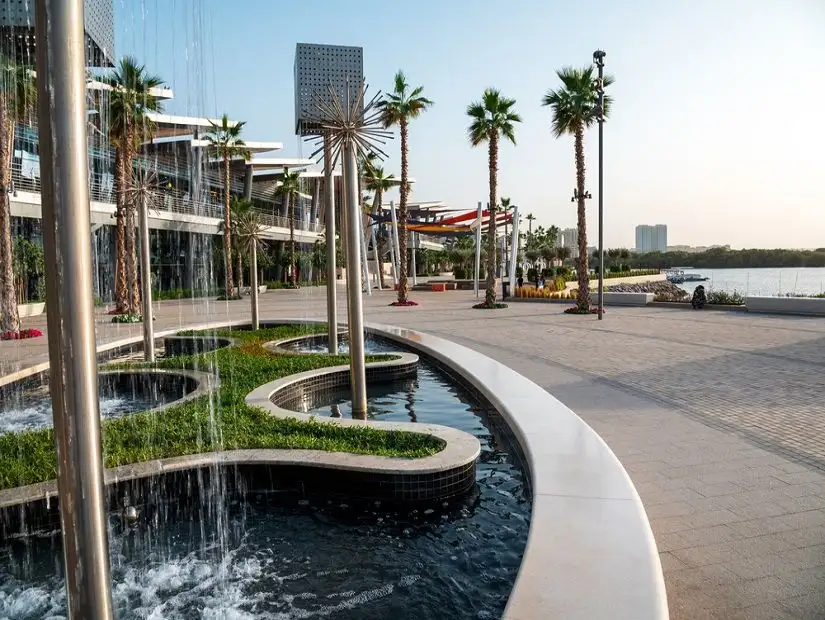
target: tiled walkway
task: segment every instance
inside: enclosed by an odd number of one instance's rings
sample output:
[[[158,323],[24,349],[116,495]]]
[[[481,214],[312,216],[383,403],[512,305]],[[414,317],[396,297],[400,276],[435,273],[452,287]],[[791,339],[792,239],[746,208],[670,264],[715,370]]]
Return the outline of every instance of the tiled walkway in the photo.
[[[661,553],[673,619],[825,619],[825,319],[760,316],[725,312],[693,312],[669,309],[609,308],[604,321],[562,314],[560,305],[514,304],[504,311],[471,311],[471,292],[419,293],[417,308],[389,308],[390,292],[365,298],[367,321],[414,327],[465,344],[505,363],[540,384],[575,411],[602,435],[627,468],[646,506]],[[158,330],[199,321],[249,317],[248,302],[160,304],[156,313]],[[323,288],[263,294],[261,316],[322,318],[325,311]],[[45,359],[45,338],[40,342],[0,343],[0,362],[5,369]],[[99,342],[139,333],[140,326],[113,326],[100,316]],[[345,318],[343,295],[338,312]]]

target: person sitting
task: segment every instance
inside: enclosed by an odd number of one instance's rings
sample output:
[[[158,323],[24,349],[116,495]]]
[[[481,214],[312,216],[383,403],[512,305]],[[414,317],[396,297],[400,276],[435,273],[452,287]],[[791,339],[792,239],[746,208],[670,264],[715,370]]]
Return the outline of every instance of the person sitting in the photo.
[[[704,286],[700,285],[695,288],[692,298],[691,302],[693,309],[702,309],[707,302]]]

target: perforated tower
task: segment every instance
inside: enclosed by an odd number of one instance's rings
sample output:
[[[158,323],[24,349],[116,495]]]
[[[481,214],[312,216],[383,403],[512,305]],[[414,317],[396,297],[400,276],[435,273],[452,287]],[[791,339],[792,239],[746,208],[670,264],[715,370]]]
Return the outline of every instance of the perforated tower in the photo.
[[[315,98],[325,96],[330,82],[339,95],[344,95],[349,81],[350,89],[360,87],[363,77],[363,48],[358,47],[299,43],[296,45],[295,68],[295,125],[296,135],[308,136],[320,134],[320,127],[311,119],[317,115],[314,106]]]
[[[2,36],[2,53],[11,57],[15,62],[35,65],[35,15],[34,0],[0,0],[0,32]],[[84,0],[85,42],[86,66],[103,67],[113,66],[115,56],[114,45],[114,0]]]

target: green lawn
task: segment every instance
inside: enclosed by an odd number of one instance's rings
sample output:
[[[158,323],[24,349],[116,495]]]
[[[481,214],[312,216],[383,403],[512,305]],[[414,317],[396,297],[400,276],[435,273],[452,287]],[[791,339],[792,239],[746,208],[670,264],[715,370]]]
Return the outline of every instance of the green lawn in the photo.
[[[265,342],[310,333],[325,332],[326,326],[300,326],[287,325],[253,331],[241,330],[223,330],[203,332],[237,339],[240,345],[205,354],[160,360],[156,366],[169,369],[180,368],[216,372],[220,375],[221,385],[217,392],[155,413],[141,413],[102,422],[104,460],[107,467],[216,450],[266,448],[308,449],[414,458],[431,455],[443,449],[443,442],[436,438],[414,433],[382,431],[371,427],[345,427],[319,422],[304,422],[293,419],[279,419],[244,403],[245,396],[256,387],[281,377],[308,370],[348,363],[347,356],[307,355],[277,355],[262,347]],[[57,477],[53,430],[44,430],[0,435],[0,490],[53,479]],[[121,364],[116,367],[140,367],[144,364]],[[386,359],[387,356],[372,356],[368,360]]]

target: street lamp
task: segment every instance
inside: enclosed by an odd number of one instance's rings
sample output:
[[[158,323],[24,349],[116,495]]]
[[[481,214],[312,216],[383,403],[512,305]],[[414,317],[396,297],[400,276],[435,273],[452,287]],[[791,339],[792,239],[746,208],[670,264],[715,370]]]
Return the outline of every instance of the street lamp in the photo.
[[[605,52],[597,49],[593,54],[593,61],[599,73],[595,85],[598,96],[597,119],[599,126],[599,136],[598,159],[599,164],[598,181],[599,204],[598,208],[599,216],[599,273],[598,296],[598,319],[602,321],[604,312],[603,297],[604,273],[603,267],[604,261],[603,232],[603,140],[604,108],[604,86],[603,75]]]

